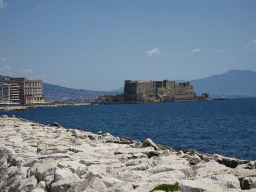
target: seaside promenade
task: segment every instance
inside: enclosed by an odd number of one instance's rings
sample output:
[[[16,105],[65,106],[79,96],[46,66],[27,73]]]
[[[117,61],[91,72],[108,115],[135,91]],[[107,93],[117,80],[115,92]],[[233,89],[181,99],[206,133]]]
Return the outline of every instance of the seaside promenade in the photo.
[[[0,191],[13,192],[33,191],[34,192],[63,192],[67,191],[72,192],[94,192],[98,191],[109,192],[152,191],[157,185],[179,183],[178,190],[182,192],[199,191],[211,192],[230,191],[234,192],[251,191],[256,191],[256,172],[255,165],[256,161],[248,161],[225,157],[215,154],[207,154],[192,150],[185,151],[174,149],[168,146],[156,145],[152,140],[148,139],[143,142],[132,140],[122,137],[115,137],[108,133],[92,133],[79,130],[60,127],[57,122],[50,125],[44,125],[39,123],[18,118],[2,115],[0,118]]]
[[[71,107],[80,106],[91,105],[91,103],[46,103],[42,104],[38,104],[24,105],[15,105],[11,104],[11,105],[6,104],[4,105],[0,105],[0,110],[7,111],[22,111],[31,109],[40,108],[47,108],[64,107]]]

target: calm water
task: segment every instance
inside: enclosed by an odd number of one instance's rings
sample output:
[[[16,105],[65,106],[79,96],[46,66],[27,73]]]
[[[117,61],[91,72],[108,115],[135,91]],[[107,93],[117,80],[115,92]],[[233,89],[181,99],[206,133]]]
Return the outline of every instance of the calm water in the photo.
[[[203,152],[220,154],[226,156],[250,160],[256,160],[256,98],[248,99],[236,99],[209,101],[169,103],[145,104],[82,106],[78,107],[58,108],[34,109],[27,111],[0,112],[0,115],[5,114],[36,121],[45,124],[50,124],[57,121],[61,126],[66,127],[79,129],[87,131],[96,132],[100,130],[104,133],[108,132],[116,136],[124,136],[133,139],[143,141],[147,138],[151,138],[156,143],[168,145],[173,147],[185,149],[189,148],[198,150]]]

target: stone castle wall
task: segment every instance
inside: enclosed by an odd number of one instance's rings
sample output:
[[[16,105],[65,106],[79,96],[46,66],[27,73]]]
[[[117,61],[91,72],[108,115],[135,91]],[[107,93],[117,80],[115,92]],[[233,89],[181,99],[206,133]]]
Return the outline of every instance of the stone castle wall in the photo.
[[[125,80],[124,96],[127,101],[144,102],[153,102],[160,101],[162,102],[178,100],[191,100],[195,99],[195,95],[193,86],[189,83],[191,82],[175,84],[175,81],[170,81],[166,80],[162,81],[135,81],[127,80],[126,82]]]

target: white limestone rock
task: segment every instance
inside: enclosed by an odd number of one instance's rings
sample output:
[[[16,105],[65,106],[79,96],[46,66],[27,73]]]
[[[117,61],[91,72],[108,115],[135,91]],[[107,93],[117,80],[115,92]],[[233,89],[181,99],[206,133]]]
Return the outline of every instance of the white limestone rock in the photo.
[[[1,159],[0,160],[0,174],[6,169],[7,169],[8,166],[7,159],[3,158]]]
[[[162,184],[165,184],[172,185],[176,182],[178,181],[176,180],[169,179],[169,180],[164,183],[160,182],[162,181],[157,182],[159,181],[152,182],[148,183],[150,182],[145,182],[133,183],[133,187],[136,188],[132,191],[137,192],[142,192],[146,191],[148,192],[152,190],[156,187]]]
[[[193,173],[193,171],[191,167],[187,165],[181,164],[158,164],[160,165],[156,165],[156,166],[149,169],[147,171],[152,174],[156,174],[157,173],[170,171],[179,170],[183,172],[187,177]]]
[[[91,165],[87,167],[87,169],[88,171],[97,172],[101,174],[105,174],[107,169],[106,170],[107,166],[108,165],[104,165],[100,164],[98,165]]]
[[[221,192],[225,191],[221,186],[215,183],[206,183],[199,180],[184,180],[180,181],[178,186],[178,190],[184,192],[190,192],[194,191],[203,192]]]
[[[214,161],[210,161],[205,163],[200,163],[196,165],[195,166],[196,177],[198,178],[201,177],[205,177],[210,175],[219,174],[228,174],[232,173],[232,172],[231,168],[227,167],[224,165],[222,165]]]
[[[13,167],[10,167],[3,171],[0,178],[0,191],[4,191],[10,187],[14,182],[21,179],[21,169],[17,167],[11,166]]]
[[[71,177],[75,175],[71,172],[71,170],[67,168],[59,168],[57,167],[54,174],[54,182],[56,182],[66,177]]]
[[[231,169],[230,172],[235,176],[245,176],[256,175],[256,169],[250,169],[252,170],[248,169],[245,169],[238,166],[239,167],[234,168],[236,169]]]
[[[99,160],[95,158],[90,158],[92,159],[82,159],[78,162],[87,166],[89,166],[95,164],[100,164],[100,161]]]
[[[142,147],[150,147],[150,146],[154,148],[156,150],[160,149],[157,147],[157,146],[151,139],[147,138],[142,144]]]
[[[8,161],[10,166],[15,166],[22,162],[23,161],[25,160],[21,157],[19,156],[21,155],[15,154],[11,154],[9,155],[8,156],[7,161]]]
[[[102,191],[106,189],[106,186],[102,180],[103,179],[101,179],[98,177],[94,177],[90,179],[89,180],[88,188],[89,190],[92,189],[98,191]]]
[[[176,181],[180,183],[179,191],[214,191],[211,189],[226,191],[241,192],[239,180],[234,176],[239,176],[239,179],[246,184],[246,182],[251,183],[250,188],[254,186],[254,175],[256,175],[255,162],[248,162],[240,160],[235,161],[238,164],[236,168],[230,168],[213,161],[205,163],[205,159],[203,154],[189,152],[178,155],[176,153],[166,149],[162,150],[148,140],[144,142],[144,147],[139,148],[132,144],[129,144],[129,140],[113,136],[109,134],[98,135],[93,133],[61,128],[55,128],[47,126],[43,127],[37,123],[18,119],[8,118],[3,120],[5,126],[0,125],[1,132],[0,139],[0,191],[6,191],[13,192],[18,190],[23,191],[27,190],[36,192],[57,191],[90,192],[101,191],[150,191],[156,186],[164,183],[169,184],[175,183]],[[220,162],[228,164],[234,162],[221,157]],[[35,184],[35,177],[39,183]],[[256,188],[248,190],[253,192]],[[109,142],[119,142],[117,143],[107,143]],[[35,126],[31,126],[32,122]],[[17,125],[20,127],[13,127]]]
[[[158,157],[153,158],[155,162],[159,163],[160,164],[179,164],[190,165],[190,164],[186,159],[182,158],[181,158],[178,156],[172,154],[168,156],[164,156]]]
[[[185,154],[180,158],[186,158],[192,166],[193,165],[194,165],[200,162],[201,160],[201,158],[196,154],[191,155]]]
[[[46,161],[42,161],[42,163],[35,163],[33,167],[32,167],[35,171],[35,175],[39,180],[40,181],[46,181],[46,177],[51,175],[54,176],[55,171],[57,167],[58,162],[57,161],[53,161],[47,160]]]
[[[134,190],[133,186],[131,182],[122,182],[124,183],[119,183],[115,185],[112,187],[108,188],[101,192],[129,192],[134,191]]]
[[[69,187],[70,188],[81,180],[78,176],[74,175],[66,177],[65,177],[60,180],[56,182],[53,182],[51,185],[51,191],[54,192],[64,192],[68,191]]]
[[[34,157],[31,158],[31,157],[27,158],[26,158],[21,162],[21,166],[26,167],[33,167],[36,162],[38,162],[38,159]]]
[[[129,168],[132,170],[139,170],[144,171],[148,169],[149,167],[149,165],[145,163],[141,163],[135,166],[130,166]]]
[[[89,172],[88,171],[87,167],[83,166],[79,166],[77,169],[76,174],[81,178],[83,178],[83,175],[85,175]]]
[[[71,170],[73,174],[77,174],[79,177],[87,172],[87,166],[82,164],[77,161],[62,161],[58,163],[58,167],[61,168],[67,168]]]
[[[36,188],[37,184],[37,180],[34,175],[33,177],[32,175],[32,177],[25,179],[21,180],[20,186],[16,189],[16,192],[20,192],[31,191]]]
[[[103,176],[102,180],[106,186],[108,188],[112,187],[116,185],[121,185],[123,182],[124,184],[124,182],[120,180],[109,175],[105,175],[107,176]]]
[[[97,177],[101,179],[103,178],[103,176],[96,172],[91,171],[87,173],[84,177],[85,179],[89,179],[89,180],[95,177]]]
[[[244,177],[242,180],[242,189],[245,190],[256,188],[256,177]]]
[[[68,192],[80,192],[89,191],[87,192],[92,191],[97,191],[95,190],[87,190],[89,183],[90,182],[86,179],[82,179],[80,180],[75,184],[70,187],[67,191]]]
[[[14,152],[13,148],[4,146],[1,146],[0,151],[0,159],[11,154],[15,154],[15,150]]]
[[[48,191],[40,188],[36,188],[31,191],[32,192],[48,192]]]
[[[240,183],[237,177],[236,177],[231,174],[220,174],[216,175],[212,175],[207,177],[201,178],[196,179],[196,181],[198,181],[206,183],[213,183],[218,184],[222,187],[228,189],[234,188],[235,189],[241,189],[240,187]]]
[[[145,178],[143,178],[143,181],[151,183],[151,182],[164,181],[162,182],[167,181],[171,179],[172,180],[182,180],[186,178],[186,176],[182,171],[178,170],[173,170],[175,171],[170,171],[157,173]]]

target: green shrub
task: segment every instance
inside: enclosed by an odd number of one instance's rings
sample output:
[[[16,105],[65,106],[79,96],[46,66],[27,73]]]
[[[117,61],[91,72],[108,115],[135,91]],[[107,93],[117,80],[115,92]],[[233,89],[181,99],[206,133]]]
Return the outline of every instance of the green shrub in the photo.
[[[152,190],[149,192],[152,192],[158,190],[162,190],[167,192],[174,191],[178,191],[178,184],[179,184],[177,181],[176,183],[172,185],[164,184],[160,185],[156,187]]]

